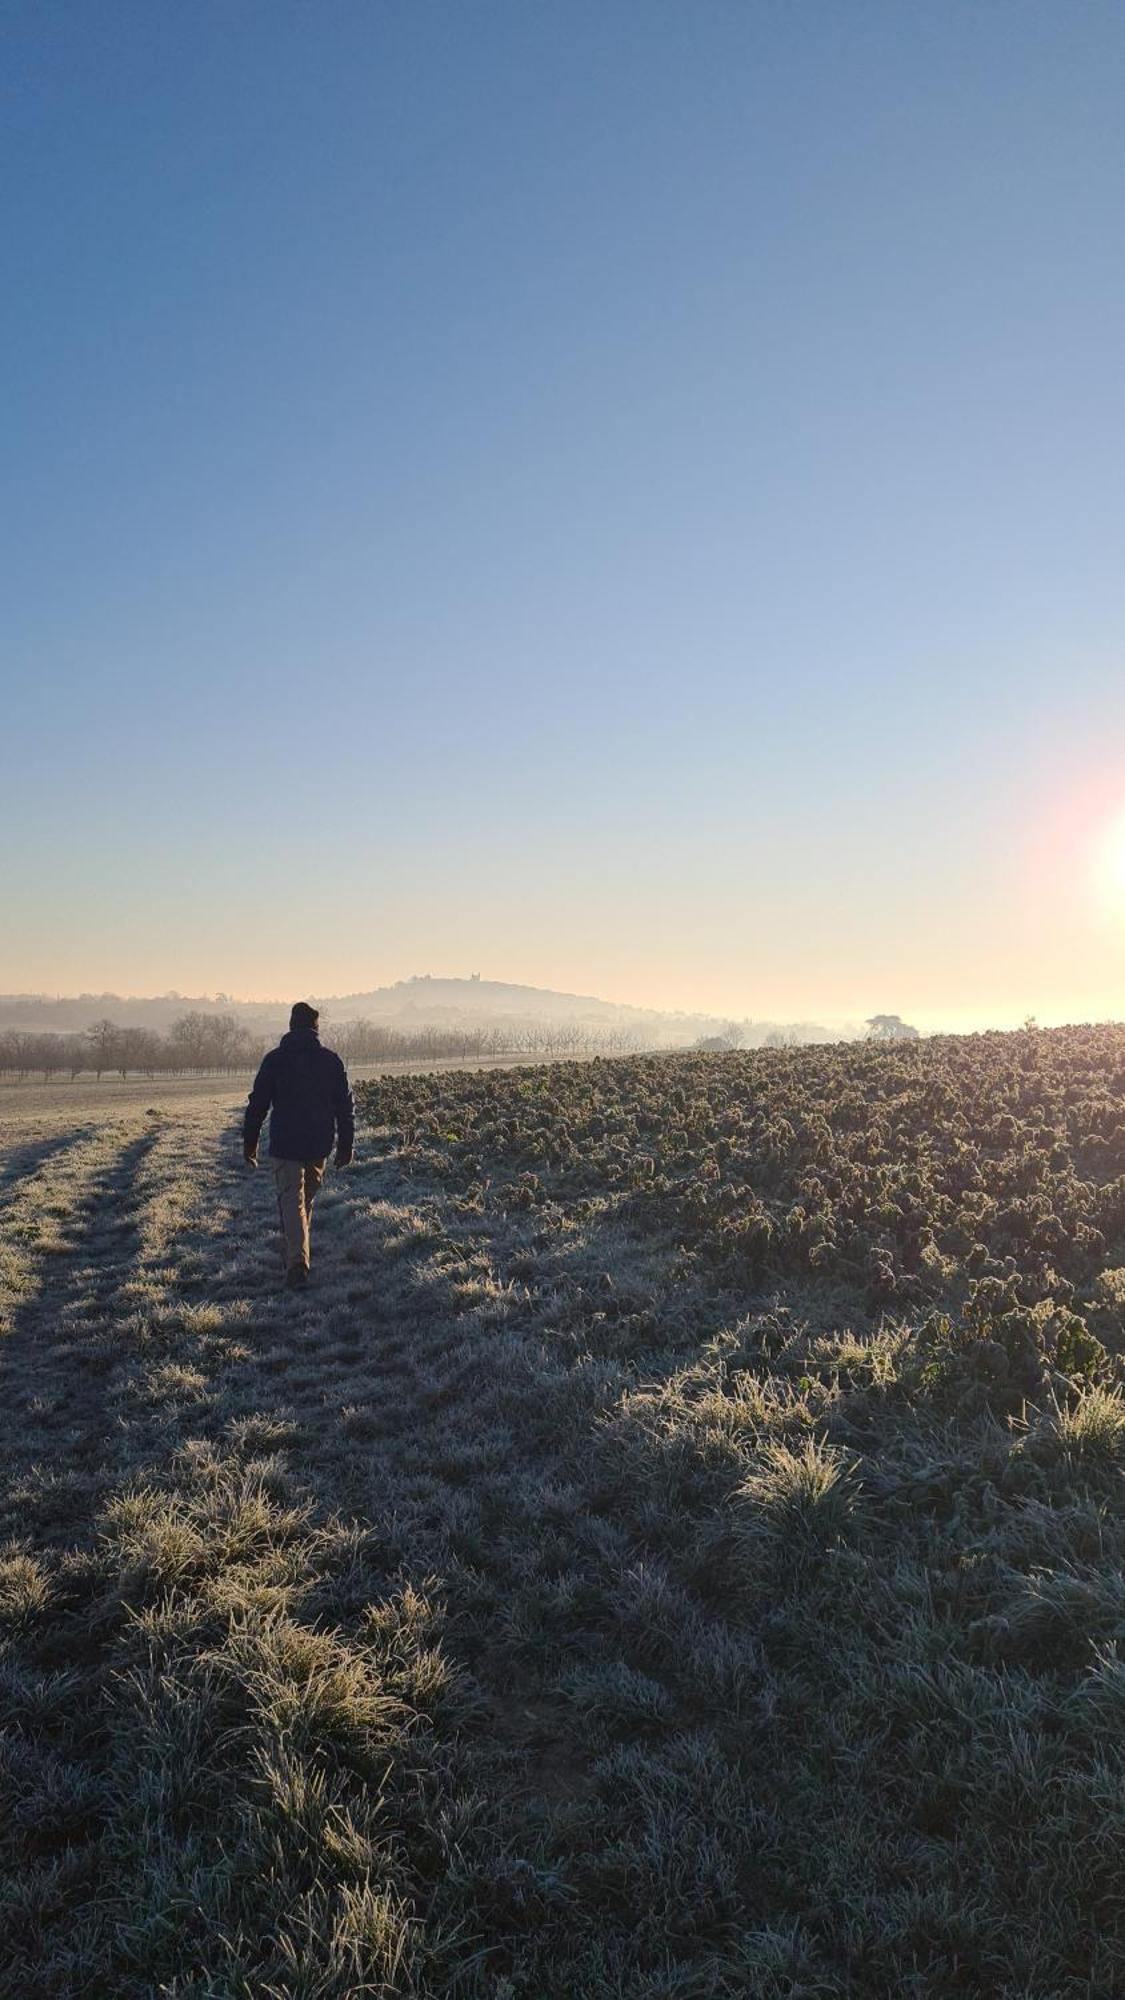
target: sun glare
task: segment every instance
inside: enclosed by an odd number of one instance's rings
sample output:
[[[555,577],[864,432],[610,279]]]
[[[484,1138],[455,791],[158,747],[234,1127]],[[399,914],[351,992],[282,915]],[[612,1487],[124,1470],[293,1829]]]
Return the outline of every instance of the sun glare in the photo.
[[[1115,917],[1125,919],[1125,808],[1109,825],[1099,844],[1096,875],[1100,900],[1105,908]]]

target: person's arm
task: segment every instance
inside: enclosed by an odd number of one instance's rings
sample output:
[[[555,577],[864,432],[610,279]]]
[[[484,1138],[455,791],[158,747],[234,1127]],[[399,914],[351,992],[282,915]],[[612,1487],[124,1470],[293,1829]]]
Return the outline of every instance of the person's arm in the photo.
[[[257,1148],[261,1129],[272,1102],[273,1059],[271,1051],[263,1060],[260,1066],[247,1103],[243,1124],[243,1153],[247,1164],[257,1165]]]
[[[336,1141],[335,1164],[339,1167],[347,1166],[353,1158],[354,1146],[354,1101],[344,1064],[339,1059],[333,1097],[333,1107],[336,1124]]]

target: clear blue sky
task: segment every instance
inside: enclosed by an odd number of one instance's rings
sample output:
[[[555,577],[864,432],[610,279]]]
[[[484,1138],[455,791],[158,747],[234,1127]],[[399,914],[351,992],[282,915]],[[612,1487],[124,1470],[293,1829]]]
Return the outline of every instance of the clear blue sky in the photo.
[[[667,1005],[836,1019],[891,1008],[930,1022],[1125,1014],[1125,883],[1106,889],[1103,841],[1125,804],[1125,257],[1125,11],[1113,4],[880,0],[406,0],[52,4],[0,4],[3,475],[0,988],[332,993],[420,971],[470,971]]]

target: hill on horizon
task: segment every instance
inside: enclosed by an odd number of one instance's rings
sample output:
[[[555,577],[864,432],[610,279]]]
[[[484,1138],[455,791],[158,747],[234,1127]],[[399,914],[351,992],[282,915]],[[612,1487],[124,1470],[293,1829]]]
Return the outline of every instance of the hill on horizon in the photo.
[[[723,1031],[731,1019],[702,1013],[655,1009],[476,976],[448,977],[427,974],[411,976],[391,984],[345,995],[309,995],[322,1010],[326,1026],[363,1019],[395,1026],[453,1026],[463,1022],[501,1021],[505,1024],[563,1022],[633,1031],[650,1046],[682,1046]],[[241,1000],[224,992],[194,996],[172,991],[159,996],[129,996],[108,992],[61,996],[28,993],[0,995],[0,1030],[75,1032],[107,1017],[125,1026],[165,1030],[186,1011],[231,1015],[250,1026],[284,1029],[291,1000]],[[737,1023],[745,1039],[756,1041],[779,1029],[803,1041],[824,1042],[837,1037],[820,1023],[757,1021],[746,1018]]]

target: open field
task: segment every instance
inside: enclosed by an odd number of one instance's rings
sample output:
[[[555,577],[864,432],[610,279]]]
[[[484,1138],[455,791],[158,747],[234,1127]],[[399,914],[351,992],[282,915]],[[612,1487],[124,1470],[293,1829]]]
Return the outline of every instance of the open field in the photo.
[[[0,1077],[0,1135],[15,1128],[49,1128],[96,1122],[125,1113],[153,1108],[165,1113],[204,1104],[221,1110],[244,1106],[255,1074],[251,1067],[245,1073],[162,1076],[83,1075],[73,1080],[61,1075],[46,1082],[31,1077],[19,1080]],[[380,1075],[458,1072],[495,1068],[537,1066],[540,1058],[511,1055],[494,1058],[434,1058],[349,1065],[353,1081],[369,1080]]]
[[[328,1179],[314,1229],[314,1288],[281,1291],[269,1174],[242,1171],[231,1084],[82,1110],[51,1084],[0,1153],[0,1707],[0,1993],[12,2000],[339,2000],[355,1994],[502,2000],[890,1999],[1109,2000],[1125,1991],[1125,1528],[1121,1508],[1125,1447],[1125,1031],[1072,1029],[911,1045],[660,1057],[381,1079],[364,1089],[357,1165]]]

